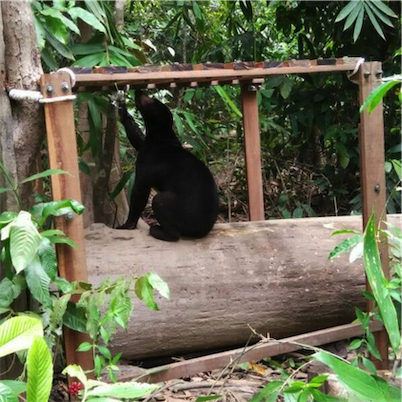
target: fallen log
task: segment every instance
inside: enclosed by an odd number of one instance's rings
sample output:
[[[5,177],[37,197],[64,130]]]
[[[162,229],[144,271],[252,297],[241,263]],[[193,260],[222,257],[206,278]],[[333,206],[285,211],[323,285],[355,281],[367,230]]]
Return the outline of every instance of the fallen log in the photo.
[[[151,312],[134,297],[134,312],[128,331],[118,332],[112,345],[114,352],[122,351],[124,358],[138,360],[147,358],[209,352],[244,345],[249,339],[251,332],[249,326],[259,333],[278,339],[351,322],[355,318],[354,307],[364,308],[365,304],[361,294],[365,284],[364,270],[361,262],[349,263],[347,256],[328,261],[328,254],[343,237],[330,237],[333,230],[345,228],[359,230],[362,224],[361,217],[333,217],[218,224],[207,238],[192,240],[181,239],[178,243],[168,243],[157,240],[148,235],[148,230],[113,230],[101,224],[94,224],[85,231],[88,273],[90,282],[98,284],[105,279],[131,275],[138,276],[151,271],[158,273],[168,284],[171,290],[171,301],[157,298],[160,312]],[[401,220],[400,216],[390,216],[388,220],[397,225]]]

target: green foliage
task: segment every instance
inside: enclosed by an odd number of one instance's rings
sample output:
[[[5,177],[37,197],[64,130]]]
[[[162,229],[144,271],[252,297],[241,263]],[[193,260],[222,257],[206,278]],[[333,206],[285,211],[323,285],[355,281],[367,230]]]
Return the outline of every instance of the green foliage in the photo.
[[[280,395],[284,397],[285,402],[291,394],[295,399],[288,399],[296,402],[303,401],[333,402],[337,401],[356,400],[368,402],[395,402],[400,400],[400,389],[389,383],[379,376],[374,365],[360,350],[364,349],[381,361],[381,356],[375,344],[375,339],[369,328],[372,318],[382,320],[389,336],[395,359],[400,360],[401,336],[400,325],[396,311],[400,311],[401,291],[400,246],[402,242],[400,229],[388,224],[389,229],[378,232],[388,237],[391,246],[391,250],[396,249],[396,262],[391,261],[391,268],[393,275],[390,281],[386,280],[382,271],[379,256],[373,215],[368,222],[364,236],[353,230],[339,230],[333,233],[339,235],[354,235],[340,243],[330,254],[330,258],[334,258],[342,253],[351,252],[361,243],[361,251],[369,284],[373,294],[365,292],[365,296],[374,302],[379,312],[373,311],[366,313],[356,308],[357,321],[360,322],[365,333],[365,338],[355,339],[350,343],[349,349],[356,351],[356,358],[349,362],[319,348],[313,348],[316,353],[312,355],[311,359],[324,363],[335,375],[340,384],[347,390],[348,399],[337,398],[323,394],[318,388],[326,381],[328,375],[321,375],[314,378],[307,383],[293,380],[294,374],[286,374],[285,379],[271,381],[258,393],[249,402],[258,402],[262,401],[275,402]],[[394,367],[399,366],[397,361]],[[355,256],[353,261],[359,256]]]
[[[83,402],[89,401],[111,400],[116,401],[130,399],[136,400],[142,398],[158,389],[159,385],[134,382],[108,384],[103,382],[90,380],[86,376],[81,367],[74,365],[70,365],[64,369],[63,374],[67,374],[72,377],[76,377],[85,388],[80,393]]]
[[[354,397],[364,401],[377,402],[396,402],[400,400],[400,391],[397,387],[390,385],[384,380],[381,378],[372,376],[365,372],[336,357],[322,351],[313,355],[314,359],[323,363],[335,372],[340,383],[347,388]]]
[[[32,343],[36,336],[43,336],[43,329],[40,318],[36,317],[24,315],[10,318],[0,325],[0,357],[8,355],[17,351],[28,349],[31,347]]]
[[[53,370],[52,357],[48,347],[45,341],[42,337],[35,337],[29,350],[27,356],[27,373],[28,377],[27,388],[27,402],[47,401],[50,395],[53,379]]]
[[[134,43],[131,38],[118,32],[114,24],[113,9],[113,2],[107,1],[103,2],[83,1],[78,7],[75,1],[65,1],[55,2],[50,6],[47,2],[34,0],[31,4],[34,15],[37,38],[42,58],[49,69],[54,69],[63,64],[63,59],[67,59],[70,65],[90,67],[98,65],[102,66],[115,65],[135,66],[140,64],[137,55],[141,55],[141,47]],[[74,42],[78,41],[81,34],[79,20],[90,26],[96,33],[89,42],[76,44]]]
[[[356,42],[361,32],[365,16],[368,15],[370,21],[378,34],[385,40],[386,40],[384,33],[380,25],[380,21],[388,26],[393,27],[391,20],[387,17],[398,18],[396,14],[382,1],[374,0],[367,0],[363,1],[351,1],[341,10],[336,19],[336,23],[346,19],[343,30],[346,30],[354,24],[355,24],[353,36],[353,40]]]

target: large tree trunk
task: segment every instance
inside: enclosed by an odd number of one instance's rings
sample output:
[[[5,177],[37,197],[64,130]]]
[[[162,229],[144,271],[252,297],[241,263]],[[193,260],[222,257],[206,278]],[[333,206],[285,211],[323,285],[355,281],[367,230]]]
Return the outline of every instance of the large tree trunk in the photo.
[[[44,136],[44,124],[43,111],[38,103],[16,102],[10,100],[6,90],[11,88],[35,90],[39,89],[38,80],[42,73],[42,69],[37,45],[32,13],[30,5],[27,1],[0,1],[0,8],[0,156],[0,160],[14,184],[27,177],[30,173],[35,162],[41,142]],[[12,193],[8,192],[0,194],[0,213],[7,210],[17,211],[19,207]],[[1,372],[6,367],[11,369],[6,373],[9,378],[14,378],[21,373],[21,367],[17,364],[12,365],[12,359],[8,356],[4,358]],[[15,309],[21,311],[27,309],[27,300],[21,296],[14,304]],[[29,198],[29,187],[25,186],[21,191],[21,198],[27,205]],[[0,173],[0,187],[9,186],[2,171]],[[0,280],[5,276],[4,267],[0,261]]]
[[[364,269],[361,262],[350,264],[346,255],[329,262],[328,254],[341,238],[331,236],[332,230],[344,228],[360,230],[362,224],[361,217],[317,218],[253,222],[216,225],[211,234],[205,238],[197,240],[181,240],[174,244],[159,241],[151,237],[143,230],[126,231],[109,229],[102,225],[95,225],[88,229],[86,237],[87,263],[90,282],[97,284],[107,278],[138,276],[150,271],[158,273],[168,284],[171,290],[171,301],[159,300],[160,312],[150,312],[134,297],[134,313],[128,331],[119,333],[113,340],[114,352],[122,351],[125,358],[134,359],[178,355],[240,346],[246,344],[251,332],[248,324],[258,332],[280,338],[351,322],[355,318],[354,307],[364,308],[365,304],[361,293],[365,285]],[[390,217],[390,221],[395,224],[397,219]]]
[[[5,44],[4,51],[0,56],[0,62],[2,73],[2,82],[0,108],[3,120],[6,124],[0,126],[3,147],[2,152],[2,158],[15,179],[15,175],[20,180],[28,176],[34,163],[42,140],[44,136],[44,117],[39,103],[20,102],[16,103],[9,101],[4,91],[5,88],[13,88],[33,90],[38,90],[38,80],[42,73],[39,50],[38,51],[32,13],[29,2],[25,1],[14,2],[9,0],[0,3],[2,18],[2,40]],[[15,169],[13,166],[17,160]]]

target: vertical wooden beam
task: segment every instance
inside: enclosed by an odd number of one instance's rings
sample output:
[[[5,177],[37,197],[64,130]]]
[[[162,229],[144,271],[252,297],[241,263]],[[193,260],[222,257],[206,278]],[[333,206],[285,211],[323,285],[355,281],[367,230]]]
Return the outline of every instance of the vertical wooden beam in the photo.
[[[386,219],[386,197],[384,135],[383,110],[382,101],[372,113],[368,114],[367,109],[361,114],[361,121],[359,129],[360,166],[361,184],[361,189],[363,205],[363,226],[365,228],[372,213],[374,212],[375,218],[376,226],[383,227]],[[361,65],[359,72],[360,105],[361,105],[374,88],[379,85],[382,74],[382,66],[381,62],[368,62]],[[378,369],[388,369],[388,339],[386,331],[383,330],[374,334],[376,341],[376,345],[381,354],[382,361],[372,358],[372,359]],[[385,276],[389,279],[388,258],[388,247],[385,241],[379,245],[382,266]],[[368,300],[367,305],[367,311],[373,310],[373,303]],[[367,289],[369,290],[369,286],[366,282]]]
[[[75,129],[73,100],[64,100],[51,103],[44,104],[47,135],[48,150],[50,169],[64,169],[71,175],[51,175],[53,200],[72,199],[81,202],[81,197]],[[84,236],[83,216],[74,215],[73,219],[68,221],[63,217],[55,218],[55,227],[61,230],[78,245],[78,250],[64,244],[57,244],[58,267],[60,276],[70,281],[87,281],[87,275]],[[67,364],[78,364],[85,370],[93,370],[93,360],[90,352],[83,353],[75,351],[81,343],[90,340],[87,335],[65,328],[64,333]],[[53,74],[46,74],[41,76],[41,91],[44,98],[53,98],[71,95],[71,80],[69,74],[65,72],[57,72]]]
[[[243,114],[243,124],[244,132],[245,152],[246,170],[248,191],[249,203],[249,218],[251,221],[264,220],[264,204],[262,179],[261,160],[259,121],[257,97],[257,91],[252,86],[246,85],[242,85],[241,90],[241,94]]]

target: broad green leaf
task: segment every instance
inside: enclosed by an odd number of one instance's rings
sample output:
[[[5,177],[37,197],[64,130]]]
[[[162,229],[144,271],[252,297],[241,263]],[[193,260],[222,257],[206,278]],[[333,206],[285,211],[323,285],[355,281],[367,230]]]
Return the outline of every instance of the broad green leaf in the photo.
[[[0,228],[5,226],[12,222],[18,215],[16,212],[8,211],[6,211],[0,214]]]
[[[92,344],[88,342],[85,342],[81,343],[77,349],[78,352],[86,352],[92,349]]]
[[[45,341],[42,337],[35,337],[35,338],[27,354],[27,375],[28,379],[27,384],[27,402],[31,402],[48,401],[52,387],[53,377],[53,370],[52,357],[48,347]]]
[[[70,199],[66,199],[59,201],[52,201],[44,203],[40,203],[35,205],[31,208],[31,212],[40,223],[42,223],[50,216],[59,216],[64,215],[71,212],[74,212],[78,214],[82,214],[84,210],[84,206],[80,203],[74,200]]]
[[[86,388],[87,382],[87,378],[84,372],[80,366],[76,365],[68,365],[62,372],[63,375],[68,375],[71,377],[76,377]]]
[[[128,172],[125,172],[120,180],[110,195],[109,197],[111,201],[112,200],[121,192],[130,178],[133,174],[134,173],[130,171],[126,171]]]
[[[363,371],[323,351],[313,355],[313,358],[325,364],[332,369],[337,376],[340,383],[346,387],[349,391],[364,401],[377,402],[396,402],[396,400],[387,400],[375,378]]]
[[[21,315],[19,316],[10,318],[0,325],[0,357],[1,357],[23,350],[28,349],[31,345],[35,336],[43,336],[43,331],[41,319],[29,316]]]
[[[349,262],[352,263],[363,256],[363,244],[364,243],[360,242],[354,247],[353,247],[350,253],[349,258]]]
[[[0,402],[19,402],[19,400],[18,395],[13,392],[11,388],[10,388],[2,381],[0,381]]]
[[[46,32],[46,38],[48,43],[61,55],[66,58],[70,60],[74,60],[74,56],[71,52],[69,48],[55,37],[47,28],[45,28]]]
[[[49,169],[37,174],[31,176],[23,180],[19,183],[19,185],[42,178],[52,176],[50,175],[55,175],[66,174],[71,176],[72,175],[68,172],[64,170],[56,169]]]
[[[184,134],[184,127],[181,118],[178,113],[173,113],[173,116],[177,131],[180,137],[181,136]]]
[[[99,53],[91,54],[80,59],[76,61],[73,65],[75,67],[92,67],[101,65],[103,61],[105,58],[105,53],[103,52]]]
[[[78,308],[75,303],[69,302],[65,313],[63,317],[63,324],[69,328],[82,333],[87,333],[86,324],[87,320],[85,314],[85,310],[82,308]]]
[[[49,277],[43,268],[40,260],[38,256],[35,257],[25,270],[25,274],[27,286],[31,292],[32,296],[46,307],[50,307],[52,304],[49,288],[50,283],[50,279]]]
[[[78,249],[78,245],[71,239],[67,237],[51,236],[50,235],[49,239],[51,242],[55,244],[58,243],[66,244],[75,249]]]
[[[46,273],[52,282],[56,278],[57,272],[57,259],[56,252],[54,247],[48,238],[43,237],[38,249],[38,255],[43,269]],[[40,234],[43,236],[44,231]]]
[[[402,152],[402,143],[399,143],[392,147],[387,150],[387,153],[396,153],[398,154]]]
[[[340,12],[336,18],[335,22],[339,22],[346,18],[354,9],[359,7],[359,2],[353,1],[349,1],[349,2]]]
[[[26,383],[22,381],[12,380],[2,380],[1,379],[0,384],[4,385],[10,389],[14,395],[18,395],[26,391],[27,385]],[[0,389],[0,394],[2,394],[2,392]]]
[[[104,53],[106,50],[105,45],[101,43],[87,43],[83,44],[76,44],[71,46],[70,48],[72,52],[76,55],[82,56],[85,55],[85,56],[97,53]]]
[[[63,324],[63,317],[66,311],[69,300],[70,302],[71,294],[64,294],[64,295],[56,299],[53,303],[53,309],[51,310],[49,327],[50,331],[54,331]]]
[[[100,396],[98,397],[107,396],[121,398],[129,398],[127,399],[141,398],[157,390],[160,386],[159,385],[142,383],[130,382],[125,383],[107,384],[95,387],[88,391],[87,395],[90,396]]]
[[[292,80],[287,77],[285,77],[279,88],[281,96],[284,98],[282,99],[287,99],[289,96],[291,92],[293,85],[293,84]]]
[[[355,339],[350,343],[349,348],[351,350],[357,349],[362,346],[363,340],[361,339]]]
[[[388,17],[384,14],[374,5],[372,1],[368,1],[366,4],[370,7],[373,13],[385,24],[392,28],[394,28],[393,24],[392,23]]]
[[[370,3],[374,5],[378,8],[385,14],[389,16],[394,18],[398,18],[398,16],[382,1],[378,1],[372,0]]]
[[[74,7],[68,10],[68,14],[75,20],[78,18],[82,19],[84,22],[91,26],[95,29],[101,32],[106,34],[106,31],[104,26],[98,19],[95,15],[79,7]]]
[[[255,395],[253,397],[250,401],[251,402],[259,402],[266,401],[269,396],[273,395],[277,396],[277,391],[283,386],[284,382],[279,380],[269,381],[268,383],[264,388]]]
[[[385,172],[387,173],[391,172],[392,168],[392,163],[388,161],[385,161]]]
[[[151,284],[150,284],[147,276],[142,276],[137,279],[135,283],[135,292],[138,298],[144,302],[148,308],[149,308],[154,311],[158,311],[158,306],[154,299],[153,292],[153,288]]]
[[[379,36],[385,40],[385,36],[382,29],[379,24],[371,9],[367,4],[368,3],[364,3],[365,10],[367,13],[372,24],[379,35]]]
[[[364,112],[364,109],[368,108],[368,113],[371,113],[378,105],[382,100],[385,95],[390,89],[396,85],[400,84],[400,80],[391,81],[385,82],[376,87],[368,96],[363,103],[360,108],[360,113]]]
[[[46,237],[58,235],[59,236],[65,236],[64,232],[58,229],[51,229],[44,231],[40,232],[41,236]]]
[[[362,235],[359,235],[346,239],[336,246],[330,253],[328,258],[331,259],[336,257],[340,255],[341,254],[348,252],[359,243],[363,241],[363,237]]]
[[[360,34],[362,28],[364,15],[364,9],[362,8],[357,18],[354,30],[353,37],[353,41],[356,42]],[[356,2],[359,3],[361,2]]]
[[[10,230],[9,234],[10,238],[10,252],[13,265],[18,273],[25,269],[30,264],[37,253],[40,242],[42,238],[32,221],[31,214],[25,211],[20,211],[17,218],[10,226]]]
[[[398,324],[398,320],[396,310],[391,298],[387,290],[384,285],[386,279],[383,272],[379,255],[375,234],[375,228],[374,215],[372,215],[367,225],[364,236],[364,260],[366,275],[379,309],[393,349],[395,353],[399,353],[399,349],[401,345],[401,337]]]
[[[398,176],[399,180],[401,180],[401,171],[402,169],[401,162],[400,160],[392,159],[391,162]]]
[[[353,23],[357,18],[362,9],[363,5],[363,2],[359,1],[360,2],[354,2],[356,3],[355,6],[349,15],[345,22],[343,30],[346,31]]]
[[[36,36],[37,41],[38,45],[40,51],[42,51],[45,46],[46,42],[45,37],[46,39],[46,32],[42,22],[35,16],[34,17],[34,21]]]
[[[160,294],[162,296],[166,298],[166,299],[170,299],[170,291],[168,285],[158,274],[152,272],[147,274],[148,280],[152,287],[157,290]]]
[[[6,277],[0,282],[0,307],[4,308],[8,308],[12,302],[19,295],[19,291],[17,294],[15,291],[13,282]]]
[[[368,371],[372,374],[375,375],[377,375],[377,371],[375,366],[373,362],[370,360],[363,356],[362,359],[363,364]]]
[[[98,20],[104,22],[107,18],[106,11],[104,7],[103,8],[102,3],[91,1],[93,0],[85,0],[84,2],[86,7],[89,12],[95,15]]]
[[[230,98],[225,90],[220,86],[214,86],[215,91],[217,92],[222,99],[229,107],[238,117],[242,117],[242,113],[241,112],[233,102]]]

